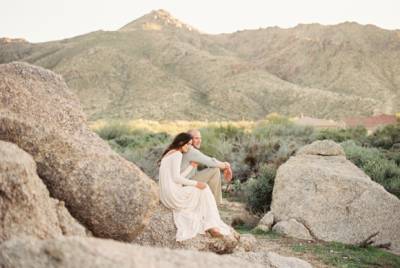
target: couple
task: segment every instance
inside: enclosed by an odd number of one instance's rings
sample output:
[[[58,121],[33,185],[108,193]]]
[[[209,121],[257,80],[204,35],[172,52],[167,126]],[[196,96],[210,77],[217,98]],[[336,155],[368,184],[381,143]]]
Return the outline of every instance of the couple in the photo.
[[[231,180],[232,175],[229,163],[216,160],[201,153],[198,149],[201,144],[201,136],[199,130],[192,130],[186,133],[181,133],[176,136],[173,141],[162,154],[159,171],[160,199],[165,206],[173,210],[174,221],[177,228],[176,240],[181,241],[193,238],[198,234],[203,234],[208,231],[212,237],[220,237],[231,234],[231,227],[225,224],[221,219],[218,210],[217,205],[222,199],[220,174],[219,169],[223,169],[226,180]],[[196,173],[198,163],[204,164],[212,168]],[[204,181],[208,182],[208,186]]]

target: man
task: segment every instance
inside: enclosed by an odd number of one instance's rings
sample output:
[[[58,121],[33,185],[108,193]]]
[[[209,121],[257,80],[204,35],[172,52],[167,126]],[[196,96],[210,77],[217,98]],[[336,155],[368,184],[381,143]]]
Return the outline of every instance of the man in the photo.
[[[218,206],[222,201],[221,176],[220,170],[224,170],[224,176],[225,180],[229,182],[232,178],[232,171],[229,162],[222,162],[214,158],[212,158],[202,153],[199,149],[200,149],[202,140],[200,131],[196,129],[192,129],[187,132],[192,135],[192,147],[185,153],[183,155],[181,166],[181,171],[185,170],[187,167],[193,163],[194,168],[188,176],[191,179],[207,183],[209,185],[210,189],[214,196]],[[201,164],[209,167],[198,172],[196,165]]]

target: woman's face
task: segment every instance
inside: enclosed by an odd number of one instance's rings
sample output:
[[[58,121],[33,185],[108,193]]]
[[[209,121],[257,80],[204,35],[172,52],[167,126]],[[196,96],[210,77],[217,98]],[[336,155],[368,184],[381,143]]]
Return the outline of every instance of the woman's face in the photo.
[[[183,153],[189,152],[188,151],[189,149],[192,145],[192,140],[190,140],[190,141],[181,147],[182,154]]]

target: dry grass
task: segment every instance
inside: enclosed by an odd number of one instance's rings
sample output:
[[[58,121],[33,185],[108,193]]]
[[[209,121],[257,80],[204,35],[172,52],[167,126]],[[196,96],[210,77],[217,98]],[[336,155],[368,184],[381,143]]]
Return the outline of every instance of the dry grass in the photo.
[[[149,132],[158,133],[164,132],[169,134],[174,135],[180,132],[184,132],[190,129],[197,129],[211,127],[226,127],[231,126],[244,129],[246,131],[250,131],[254,128],[258,121],[210,121],[212,122],[204,121],[186,121],[182,120],[172,121],[159,121],[138,119],[136,120],[129,120],[125,121],[117,120],[113,121],[107,120],[100,120],[94,121],[89,124],[92,130],[96,131],[108,125],[113,124],[118,124],[120,123],[128,127],[131,131],[138,130],[144,130]]]

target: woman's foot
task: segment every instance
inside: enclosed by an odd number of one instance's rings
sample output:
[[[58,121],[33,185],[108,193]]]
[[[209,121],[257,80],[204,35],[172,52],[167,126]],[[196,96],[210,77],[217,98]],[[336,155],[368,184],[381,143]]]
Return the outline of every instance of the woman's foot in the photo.
[[[222,238],[223,236],[220,232],[218,228],[212,228],[208,230],[208,231],[212,237],[217,238]]]

